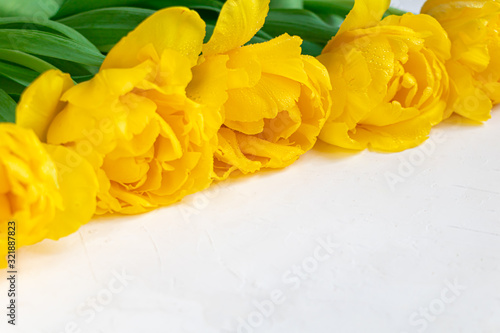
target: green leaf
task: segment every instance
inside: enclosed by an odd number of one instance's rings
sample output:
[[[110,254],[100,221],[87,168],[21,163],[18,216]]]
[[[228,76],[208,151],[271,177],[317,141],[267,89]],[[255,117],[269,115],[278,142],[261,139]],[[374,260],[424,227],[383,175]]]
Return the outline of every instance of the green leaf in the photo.
[[[33,21],[27,18],[0,18],[0,88],[16,99],[22,92],[39,74],[51,69],[59,69],[74,76],[88,76],[96,73],[103,61],[104,57],[97,48],[82,35],[72,28],[60,23],[48,20]]]
[[[26,87],[39,76],[40,73],[8,62],[0,61],[0,74],[25,87]]]
[[[59,19],[91,10],[114,7],[136,7],[146,9],[161,9],[173,6],[183,6],[195,9],[201,9],[217,11],[218,12],[222,7],[222,2],[215,0],[137,0],[67,0],[53,18]]]
[[[207,43],[210,39],[213,34],[215,27],[215,20],[212,24],[212,22],[206,22],[206,32],[204,40],[204,43]]]
[[[254,37],[255,38],[260,38],[266,41],[268,41],[274,38],[273,36],[263,30],[259,30]]]
[[[2,0],[0,3],[0,17],[28,17],[34,19],[41,20],[46,19],[50,17],[56,13],[59,9],[61,5],[65,0]]]
[[[8,94],[12,96],[19,95],[21,95],[24,90],[25,90],[26,86],[20,84],[4,76],[0,75],[0,89],[2,89]]]
[[[291,35],[298,35],[303,39],[312,42],[325,45],[336,33],[339,27],[329,25],[322,20],[319,16],[307,10],[287,9],[274,9],[270,11],[263,28],[263,31],[275,37],[287,32]]]
[[[344,22],[345,18],[342,16],[337,15],[333,14],[328,14],[322,15],[318,14],[319,17],[326,23],[331,26],[338,27],[340,27],[343,22]]]
[[[289,8],[299,9],[303,9],[303,0],[271,0],[270,3],[270,8],[275,8],[282,9],[286,8],[291,9]]]
[[[321,53],[324,47],[324,45],[319,44],[304,40],[302,44],[302,53],[308,55],[315,57],[319,56]]]
[[[304,0],[304,8],[310,10],[314,12],[323,14],[327,15],[333,14],[345,17],[351,10],[354,5],[354,0]]]
[[[269,41],[269,39],[260,37],[259,36],[255,36],[245,45],[249,45],[261,43]]]
[[[94,75],[83,75],[81,76],[74,76],[73,79],[76,83],[80,83],[83,82],[88,81],[93,78]]]
[[[167,7],[178,6],[183,6],[188,7],[194,9],[199,9],[210,10],[219,12],[223,5],[224,1],[216,0],[147,0],[139,2],[142,4],[146,4],[146,8],[157,9],[162,9]]]
[[[329,15],[334,14],[345,18],[352,9],[354,5],[354,0],[304,0],[304,8],[312,11],[320,15]],[[385,15],[402,15],[408,12],[396,8],[390,7],[387,11]]]
[[[396,15],[401,16],[409,12],[397,8],[391,7],[386,11],[385,15]]]
[[[59,22],[76,30],[84,36],[102,52],[108,52],[121,38],[125,36],[139,25],[144,20],[155,12],[154,10],[135,8],[130,8],[125,7],[121,8],[109,8],[93,10],[89,11],[59,20]]]
[[[34,55],[46,56],[80,63],[85,65],[98,66],[103,62],[104,56],[99,52],[77,42],[48,32],[17,29],[0,29],[0,48],[17,50],[23,52]]]
[[[4,90],[0,89],[0,122],[6,122],[15,123],[15,116],[16,106],[17,104]]]
[[[135,0],[66,0],[57,13],[52,17],[57,19],[85,12],[96,9],[111,7],[128,6],[135,6],[141,1]]]
[[[54,69],[57,68],[45,61],[41,59],[23,52],[18,51],[14,50],[0,49],[0,60],[6,61],[26,67],[35,71],[39,73],[42,73],[50,69]]]
[[[88,75],[90,74],[95,75],[99,70],[100,66],[91,66],[77,63],[70,61],[52,58],[51,57],[39,56],[39,58],[49,63],[54,66],[61,71],[65,73],[69,73],[71,76]]]
[[[138,8],[121,7],[119,8],[109,8],[93,10],[62,19],[57,21],[76,30],[97,46],[101,52],[108,52],[122,38],[135,28],[144,20],[156,11],[153,10]],[[216,21],[216,19],[206,19],[206,31],[205,42],[207,42],[213,33]],[[260,30],[255,36],[264,41],[272,39],[272,36]]]
[[[90,42],[83,36],[72,28],[60,23],[54,21],[48,20],[42,20],[38,21],[25,18],[0,18],[0,29],[18,29],[35,30],[49,32],[68,38],[97,52],[97,50],[94,45]]]

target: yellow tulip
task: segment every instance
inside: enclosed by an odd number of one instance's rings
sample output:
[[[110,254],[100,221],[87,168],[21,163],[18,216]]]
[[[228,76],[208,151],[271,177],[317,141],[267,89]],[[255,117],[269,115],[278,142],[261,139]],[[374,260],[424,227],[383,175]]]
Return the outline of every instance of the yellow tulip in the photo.
[[[447,68],[454,88],[452,91],[456,102],[453,106],[455,112],[470,119],[481,122],[490,119],[492,106],[500,102],[500,45],[500,36],[498,28],[500,24],[500,1],[461,1],[439,0],[428,0],[422,8],[422,12],[433,16],[439,21],[448,34],[452,43],[451,58],[447,64]]]
[[[269,9],[269,0],[228,0],[224,4],[212,36],[203,49],[203,66],[209,69],[217,58],[223,56],[227,57],[228,81],[227,92],[228,98],[222,108],[224,124],[218,133],[219,142],[215,156],[215,177],[219,179],[227,178],[233,171],[238,170],[244,173],[252,173],[264,168],[282,168],[292,163],[313,146],[329,112],[330,107],[329,90],[331,89],[326,69],[316,59],[301,54],[302,39],[285,34],[267,42],[244,46],[263,25]]]
[[[320,135],[320,139],[328,143],[348,149],[361,150],[367,148],[375,150],[393,152],[415,147],[427,139],[432,127],[448,117],[450,112],[447,108],[449,97],[449,79],[444,63],[450,56],[450,43],[445,32],[436,20],[429,16],[408,14],[401,16],[390,16],[380,21],[390,4],[390,0],[357,0],[352,10],[341,27],[338,33],[328,44],[318,58],[328,69],[333,88],[332,93],[332,112]]]
[[[17,125],[6,123],[0,123],[0,268],[6,268],[6,257],[8,249],[8,222],[15,221],[15,235],[10,235],[16,240],[16,248],[37,243],[47,238],[56,240],[74,232],[83,224],[89,221],[95,211],[96,205],[97,181],[95,174],[91,166],[69,149],[50,145],[42,144],[32,130],[25,129]]]
[[[226,97],[224,90],[227,80],[226,57],[217,57],[209,70],[200,64],[196,71],[215,73],[193,79],[192,68],[198,64],[205,33],[205,24],[196,12],[182,7],[174,7],[157,12],[142,23],[112,49],[106,58],[99,73],[91,80],[69,88],[63,84],[55,84],[53,78],[62,74],[54,71],[45,73],[23,95],[32,97],[20,103],[18,111],[23,119],[32,119],[32,115],[44,116],[47,121],[38,121],[30,127],[43,126],[36,131],[46,135],[48,143],[62,145],[75,151],[90,162],[98,175],[99,185],[97,213],[102,214],[117,212],[125,214],[136,214],[178,201],[186,195],[202,190],[212,182],[213,156],[217,138],[216,134],[223,121],[219,110]],[[212,86],[224,88],[216,91],[210,90]]]

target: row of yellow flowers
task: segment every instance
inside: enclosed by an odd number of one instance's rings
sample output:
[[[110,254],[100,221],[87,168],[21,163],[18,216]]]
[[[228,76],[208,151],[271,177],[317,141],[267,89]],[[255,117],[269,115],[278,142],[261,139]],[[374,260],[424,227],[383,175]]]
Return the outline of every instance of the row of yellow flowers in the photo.
[[[500,100],[500,40],[497,29],[500,13],[500,1],[459,1],[429,0],[422,9],[425,14],[382,17],[390,4],[389,0],[358,0],[337,34],[317,59],[301,54],[301,38],[285,34],[268,42],[244,46],[263,25],[269,9],[269,0],[227,0],[223,8],[211,39],[204,45],[205,23],[195,11],[178,7],[161,10],[146,20],[111,50],[97,75],[89,81],[75,85],[70,76],[54,70],[44,73],[24,92],[18,105],[16,124],[0,124],[0,268],[5,266],[6,221],[17,220],[18,246],[34,244],[44,239],[57,239],[75,231],[95,214],[137,214],[179,201],[185,196],[207,188],[214,180],[225,180],[232,172],[253,173],[264,168],[282,168],[291,164],[313,147],[318,138],[333,145],[358,150],[399,151],[417,146],[428,138],[431,128],[455,112],[474,121],[487,121],[493,105]]]

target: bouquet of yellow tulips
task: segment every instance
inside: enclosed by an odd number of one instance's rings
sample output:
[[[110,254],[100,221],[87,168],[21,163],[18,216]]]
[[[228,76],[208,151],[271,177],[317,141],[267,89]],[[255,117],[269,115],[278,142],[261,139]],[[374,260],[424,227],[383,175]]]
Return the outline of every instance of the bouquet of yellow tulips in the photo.
[[[500,19],[500,1],[427,0],[419,16],[391,8],[389,0],[150,0],[146,1],[124,0],[63,0],[29,1],[4,0],[0,5],[0,268],[6,266],[8,223],[16,220],[17,247],[70,235],[97,214],[139,214],[174,203],[236,173],[251,174],[267,168],[285,168],[315,146],[317,139],[346,149],[396,152],[418,146],[427,139],[432,128],[455,113],[476,122],[488,121],[493,105],[500,101],[500,38],[497,26]]]

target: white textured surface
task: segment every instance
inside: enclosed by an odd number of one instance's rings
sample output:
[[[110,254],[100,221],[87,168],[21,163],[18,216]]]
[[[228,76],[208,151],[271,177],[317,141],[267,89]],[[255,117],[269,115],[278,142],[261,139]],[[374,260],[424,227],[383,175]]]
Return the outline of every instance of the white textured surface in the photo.
[[[425,2],[425,0],[392,0],[391,2],[391,6],[405,10],[410,11],[417,14],[419,13],[422,6]]]
[[[19,325],[14,329],[6,325],[4,300],[0,312],[0,332],[46,333],[83,332],[127,333],[132,332],[207,333],[251,332],[262,333],[409,332],[500,332],[500,110],[496,110],[492,120],[483,126],[470,126],[451,121],[436,128],[429,142],[422,147],[398,154],[348,153],[321,146],[287,169],[233,180],[190,198],[183,203],[140,216],[92,221],[77,233],[57,242],[48,241],[19,252]],[[7,284],[4,278],[0,282],[0,300],[5,299]],[[124,272],[133,278],[122,283],[114,277]],[[279,304],[269,308],[269,302],[280,290]],[[403,176],[392,186],[386,179],[399,173]],[[256,303],[265,304],[264,315],[258,315]],[[303,276],[296,268],[303,265],[311,272]],[[241,319],[252,325],[238,330]]]

